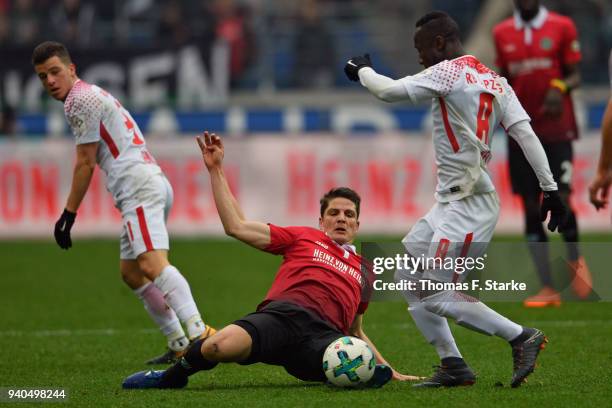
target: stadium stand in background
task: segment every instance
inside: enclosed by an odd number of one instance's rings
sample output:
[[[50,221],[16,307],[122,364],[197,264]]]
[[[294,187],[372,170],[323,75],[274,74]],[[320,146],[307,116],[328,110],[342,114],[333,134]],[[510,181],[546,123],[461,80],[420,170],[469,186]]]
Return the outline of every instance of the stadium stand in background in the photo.
[[[65,134],[66,129],[52,115],[62,115],[57,105],[44,99],[32,75],[29,59],[32,48],[42,40],[53,39],[66,43],[73,52],[80,74],[118,94],[138,115],[137,119],[145,130],[160,122],[159,131],[195,132],[204,127],[221,132],[240,133],[286,131],[346,131],[346,127],[335,124],[333,109],[347,103],[371,103],[342,77],[342,64],[347,57],[368,50],[383,73],[392,76],[421,70],[411,41],[415,17],[431,9],[447,10],[462,26],[468,50],[492,65],[493,55],[490,27],[512,12],[512,0],[416,0],[412,1],[384,0],[373,2],[362,0],[138,0],[118,1],[50,0],[0,0],[0,42],[3,65],[0,69],[0,104],[15,115],[16,125],[7,128],[29,135]],[[612,4],[604,0],[585,0],[578,3],[568,0],[551,0],[542,2],[550,8],[572,16],[578,27],[584,59],[580,66],[585,87],[576,97],[583,106],[583,127],[595,129],[599,126],[607,93],[607,55],[612,43]],[[392,128],[401,131],[420,130],[426,110],[399,107],[387,112],[396,119]],[[356,126],[355,130],[379,130],[379,125]],[[202,58],[202,69],[194,68],[191,58]],[[236,108],[243,124],[231,122]],[[164,83],[160,89],[145,88],[159,80]],[[300,125],[291,127],[292,115],[298,115]]]

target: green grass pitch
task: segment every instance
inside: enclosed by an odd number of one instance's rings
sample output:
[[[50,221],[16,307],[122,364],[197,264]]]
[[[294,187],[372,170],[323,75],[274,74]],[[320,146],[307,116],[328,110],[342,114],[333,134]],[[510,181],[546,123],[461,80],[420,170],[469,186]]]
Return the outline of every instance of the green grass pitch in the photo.
[[[413,390],[408,383],[392,383],[379,390],[340,391],[323,385],[301,382],[286,374],[282,368],[260,365],[245,367],[233,364],[219,366],[213,371],[194,375],[186,389],[175,391],[123,391],[119,385],[125,376],[145,368],[143,361],[163,351],[166,343],[146,314],[141,304],[120,279],[118,268],[118,244],[116,240],[77,240],[69,252],[60,251],[54,243],[34,241],[0,242],[1,275],[0,317],[0,388],[66,388],[69,394],[67,405],[83,407],[130,406],[163,407],[186,406],[367,406],[513,406],[608,406],[611,392],[610,369],[612,365],[612,308],[610,303],[566,303],[559,309],[527,310],[515,303],[498,303],[491,306],[515,321],[541,328],[551,338],[548,347],[541,355],[538,368],[522,388],[509,389],[512,364],[509,346],[499,339],[484,336],[454,325],[452,329],[465,358],[477,373],[479,381],[472,387],[455,389]],[[171,260],[187,277],[205,320],[218,328],[251,311],[263,297],[273,278],[280,259],[234,242],[214,240],[173,240]],[[401,372],[428,376],[437,360],[434,350],[415,328],[403,302],[374,302],[365,316],[365,330],[387,359]]]

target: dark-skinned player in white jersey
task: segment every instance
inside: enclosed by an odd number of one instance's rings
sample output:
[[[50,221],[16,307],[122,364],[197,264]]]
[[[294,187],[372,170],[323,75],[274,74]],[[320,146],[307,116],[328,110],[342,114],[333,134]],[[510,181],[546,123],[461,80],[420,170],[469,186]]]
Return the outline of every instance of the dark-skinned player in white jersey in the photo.
[[[417,21],[414,42],[421,63],[426,69],[418,74],[395,80],[379,74],[373,68],[368,55],[351,58],[344,68],[349,80],[358,81],[379,99],[388,102],[406,101],[413,104],[432,103],[433,139],[437,169],[436,203],[428,213],[415,224],[403,240],[407,252],[413,256],[476,258],[483,255],[492,236],[499,214],[499,201],[486,167],[491,155],[490,140],[496,127],[501,124],[523,149],[544,193],[541,215],[545,219],[550,211],[549,229],[563,228],[567,211],[559,195],[542,146],[529,124],[529,118],[505,79],[499,76],[463,50],[457,23],[445,12],[430,12]],[[459,324],[481,333],[498,336],[510,343],[514,364],[511,385],[517,388],[534,369],[537,357],[547,340],[540,330],[521,326],[502,316],[474,298],[454,290],[445,290],[424,292],[406,290],[404,294],[414,321],[427,340],[435,347],[441,361],[432,377],[416,385],[422,387],[444,387],[474,384],[476,377],[459,352],[446,318],[452,318]],[[396,278],[402,280],[429,281],[453,284],[464,281],[466,274],[458,274],[452,267],[415,271],[397,271]]]

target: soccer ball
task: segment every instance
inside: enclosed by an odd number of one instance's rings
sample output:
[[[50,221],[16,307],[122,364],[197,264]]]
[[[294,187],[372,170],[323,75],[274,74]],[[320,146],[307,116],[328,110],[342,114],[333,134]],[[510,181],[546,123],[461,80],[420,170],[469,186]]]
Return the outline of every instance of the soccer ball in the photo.
[[[376,360],[369,346],[362,340],[358,338],[349,336],[345,336],[338,339],[330,344],[327,348],[323,356],[323,369],[329,381],[334,385],[340,387],[354,387],[369,381],[373,376],[376,364]]]

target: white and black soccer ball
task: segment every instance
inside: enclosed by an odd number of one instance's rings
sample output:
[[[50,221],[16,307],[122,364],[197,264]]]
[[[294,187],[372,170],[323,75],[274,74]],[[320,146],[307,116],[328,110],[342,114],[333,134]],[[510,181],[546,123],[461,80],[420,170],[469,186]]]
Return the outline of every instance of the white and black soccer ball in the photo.
[[[357,337],[346,336],[338,339],[330,344],[327,348],[323,356],[323,369],[329,382],[338,387],[354,387],[367,382],[371,379],[374,373],[376,362],[374,355],[367,343]]]

